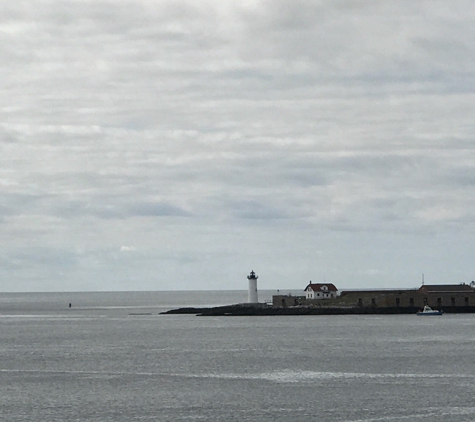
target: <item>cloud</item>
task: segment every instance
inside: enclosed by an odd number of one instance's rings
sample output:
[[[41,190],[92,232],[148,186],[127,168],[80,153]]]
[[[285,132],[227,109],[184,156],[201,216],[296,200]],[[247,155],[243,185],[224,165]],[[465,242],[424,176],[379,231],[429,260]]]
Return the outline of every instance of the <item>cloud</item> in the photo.
[[[135,247],[131,246],[127,246],[123,245],[125,246],[121,246],[120,251],[125,252],[135,251],[136,249]]]
[[[151,202],[141,202],[137,203],[134,203],[128,207],[128,212],[133,215],[140,216],[185,216],[189,215],[186,211],[178,207],[165,203],[161,202],[157,203]]]
[[[167,288],[196,286],[215,287],[209,268],[230,281],[229,288],[243,287],[233,275],[256,263],[273,277],[299,288],[299,279],[314,279],[324,269],[357,285],[364,284],[371,268],[389,268],[386,283],[399,283],[429,261],[423,250],[431,251],[433,262],[444,262],[454,276],[473,279],[471,262],[463,251],[472,249],[473,211],[473,129],[474,81],[473,8],[468,0],[423,2],[307,1],[208,2],[135,0],[79,2],[21,0],[4,5],[0,19],[1,122],[0,127],[0,228],[3,241],[0,252],[10,262],[31,263],[31,272],[18,272],[8,265],[2,271],[7,279],[19,278],[25,289],[99,288]],[[438,236],[456,244],[446,261],[436,259],[448,249],[433,240]],[[370,235],[380,238],[374,248],[393,243],[395,250],[373,251]],[[121,253],[123,245],[136,245],[135,253]],[[451,272],[439,266],[440,279]],[[66,285],[61,270],[74,282]],[[159,281],[149,275],[165,274]]]

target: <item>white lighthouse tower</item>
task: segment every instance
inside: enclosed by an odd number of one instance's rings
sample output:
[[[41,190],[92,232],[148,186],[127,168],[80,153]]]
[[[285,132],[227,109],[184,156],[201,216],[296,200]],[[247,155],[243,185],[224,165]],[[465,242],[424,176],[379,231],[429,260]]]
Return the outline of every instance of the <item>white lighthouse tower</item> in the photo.
[[[258,299],[257,282],[258,277],[253,270],[247,277],[249,281],[248,296],[248,303],[258,303]]]

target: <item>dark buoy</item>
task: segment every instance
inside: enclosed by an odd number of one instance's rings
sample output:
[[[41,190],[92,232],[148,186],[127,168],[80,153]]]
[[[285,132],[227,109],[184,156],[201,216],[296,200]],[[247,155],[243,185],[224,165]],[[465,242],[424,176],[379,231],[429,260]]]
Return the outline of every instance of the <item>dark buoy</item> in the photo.
[[[73,307],[72,306],[71,302],[70,304],[69,302],[69,308]]]

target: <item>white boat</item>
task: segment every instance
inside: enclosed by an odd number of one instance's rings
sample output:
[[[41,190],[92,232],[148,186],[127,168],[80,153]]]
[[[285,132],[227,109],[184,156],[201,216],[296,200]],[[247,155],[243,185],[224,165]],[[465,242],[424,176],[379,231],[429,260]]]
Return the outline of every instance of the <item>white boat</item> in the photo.
[[[433,310],[430,306],[426,305],[425,305],[422,311],[417,312],[418,317],[419,316],[442,315],[443,313],[443,311],[439,310]]]

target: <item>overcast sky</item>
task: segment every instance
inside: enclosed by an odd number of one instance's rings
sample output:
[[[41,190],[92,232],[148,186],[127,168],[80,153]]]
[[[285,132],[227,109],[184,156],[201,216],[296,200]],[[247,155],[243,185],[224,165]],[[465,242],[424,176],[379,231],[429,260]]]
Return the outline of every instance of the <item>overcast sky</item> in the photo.
[[[426,284],[470,282],[475,276],[475,8],[473,0],[380,0],[262,1],[184,0],[18,0],[1,2],[0,13],[0,291],[247,289],[247,275],[253,268],[259,276],[259,289],[304,288],[308,282],[333,282],[338,288],[419,287],[424,272]]]

